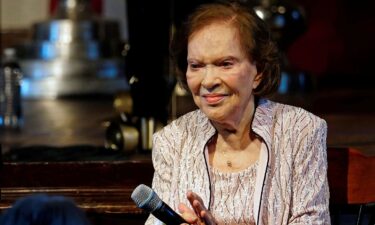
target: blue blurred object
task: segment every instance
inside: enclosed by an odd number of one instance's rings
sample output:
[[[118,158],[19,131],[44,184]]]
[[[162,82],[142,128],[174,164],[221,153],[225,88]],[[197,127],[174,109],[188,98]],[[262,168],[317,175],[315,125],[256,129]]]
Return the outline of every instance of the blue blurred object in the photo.
[[[90,224],[83,211],[79,208],[76,205],[72,200],[63,196],[51,196],[44,194],[37,194],[20,198],[20,199],[16,201],[12,207],[4,212],[0,219],[0,225],[36,225],[34,224],[43,225],[88,225]]]

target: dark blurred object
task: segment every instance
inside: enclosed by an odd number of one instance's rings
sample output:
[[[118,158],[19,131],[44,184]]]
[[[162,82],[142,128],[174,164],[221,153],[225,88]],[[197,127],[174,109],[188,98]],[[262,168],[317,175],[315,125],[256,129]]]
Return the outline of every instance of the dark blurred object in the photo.
[[[278,95],[287,95],[306,94],[311,92],[314,87],[313,77],[305,71],[301,70],[297,70],[289,64],[289,60],[286,55],[286,52],[292,43],[302,34],[307,30],[307,22],[304,9],[297,3],[290,0],[251,0],[247,2],[255,11],[257,15],[267,23],[270,28],[273,39],[277,42],[280,52],[282,67],[280,86],[278,91]],[[285,100],[285,98],[280,98],[280,96],[276,96],[276,100]]]
[[[131,96],[129,92],[119,92],[114,96],[113,106],[118,114],[118,116],[110,121],[109,125],[106,129],[105,140],[106,140],[105,145],[106,148],[114,151],[119,151],[124,152],[128,154],[134,153],[138,148],[139,140],[139,132],[136,126],[134,120],[137,118],[132,118],[133,106],[133,101]]]
[[[157,131],[163,127],[163,124],[151,117],[145,118],[147,117],[130,117],[129,115],[121,114],[120,117],[122,119],[115,119],[110,122],[107,128],[106,133],[106,139],[105,148],[115,151],[121,151],[127,154],[131,154],[137,151],[142,152],[151,152],[152,148],[152,141],[153,133]]]
[[[90,0],[58,0],[57,5],[57,7],[52,15],[53,20],[54,19],[64,19],[68,18],[72,20],[88,20],[92,19],[93,15],[97,16],[98,15],[93,9],[92,1]]]
[[[129,114],[128,117],[125,113],[121,113],[119,119],[110,121],[110,123],[106,130],[106,139],[105,148],[115,151],[120,151],[124,152],[128,154],[134,153],[138,148],[140,135],[138,130],[135,125],[129,119]]]
[[[281,76],[280,85],[278,91],[279,94],[286,94],[307,93],[313,91],[314,87],[314,84],[311,75],[305,72],[301,71],[294,70],[294,71],[290,69],[289,70],[285,69],[281,72]]]
[[[115,96],[114,103],[115,110],[118,112],[118,116],[111,120],[106,130],[106,139],[105,148],[115,151],[121,151],[127,154],[133,153],[137,150],[141,152],[150,152],[152,148],[152,139],[153,133],[163,127],[163,123],[153,117],[141,117],[133,114],[133,100],[131,95],[127,92],[120,92]]]
[[[147,118],[152,117],[161,122],[166,124],[168,117],[168,106],[170,97],[175,83],[169,71],[169,43],[170,27],[172,23],[171,12],[171,0],[164,1],[144,0],[139,0],[135,1],[128,1],[128,7],[129,41],[130,47],[126,59],[126,75],[129,82],[134,104],[134,115]]]
[[[103,0],[91,0],[90,3],[91,8],[96,14],[101,15],[103,7]],[[58,0],[50,0],[49,9],[49,11],[50,15],[54,15],[58,7],[58,4],[61,2]]]
[[[174,77],[169,80],[164,76],[159,75],[151,73],[152,67],[147,66],[143,66],[148,70],[150,69],[148,77],[144,76],[137,78],[134,75],[130,80],[130,89],[134,104],[133,113],[135,116],[142,117],[152,117],[166,125],[168,118],[168,106],[175,82]],[[155,72],[156,74],[159,68],[155,68]]]
[[[17,199],[10,209],[7,209],[0,218],[0,224],[5,225],[32,225],[37,224],[42,225],[90,225],[90,223],[83,210],[84,209],[79,208],[73,200],[62,195],[32,194],[34,195],[27,196]]]
[[[16,46],[21,66],[25,74],[23,95],[27,97],[56,97],[69,95],[92,94],[112,94],[119,90],[126,90],[128,88],[124,74],[124,61],[121,54],[124,47],[124,41],[120,40],[119,24],[118,21],[106,20],[102,19],[93,11],[89,0],[59,0],[57,6],[56,10],[51,19],[34,24],[33,29],[33,40]]]
[[[124,160],[127,156],[122,152],[109,151],[103,146],[79,145],[59,147],[50,146],[42,145],[34,145],[32,146],[11,148],[10,150],[2,155],[4,162],[61,162],[84,161],[101,161]]]
[[[22,72],[17,60],[16,55],[15,49],[11,48],[6,48],[2,56],[2,62],[0,65],[0,128],[20,128],[22,125],[22,116],[21,93],[21,88]]]
[[[156,120],[152,117],[146,118],[147,117],[142,117],[139,122],[140,122],[141,142],[141,149],[145,151],[151,151],[153,146],[152,144],[153,138],[153,133],[154,133],[159,130],[163,127],[163,124]]]
[[[304,10],[301,6],[294,2],[290,0],[252,0],[248,1],[249,5],[253,7],[258,16],[264,20],[267,23],[271,30],[273,37],[277,42],[281,50],[284,51],[303,33],[305,32],[307,27],[306,22],[306,16]]]
[[[355,89],[360,91],[364,88],[370,89],[374,89],[373,81],[373,68],[375,45],[375,31],[374,27],[375,21],[375,1],[371,0],[359,1],[343,0],[339,1],[335,0],[299,0],[298,2],[305,7],[308,18],[308,30],[296,40],[290,47],[287,53],[290,61],[294,68],[307,71],[315,76],[319,77],[319,89],[321,85],[328,90],[346,88]]]

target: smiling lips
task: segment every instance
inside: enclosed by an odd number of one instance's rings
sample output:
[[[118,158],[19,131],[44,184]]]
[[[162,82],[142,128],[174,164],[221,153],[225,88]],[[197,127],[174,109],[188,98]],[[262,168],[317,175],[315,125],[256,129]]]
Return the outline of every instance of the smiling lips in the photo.
[[[208,104],[216,104],[218,103],[228,95],[222,94],[204,94],[206,95],[202,95],[202,96]]]

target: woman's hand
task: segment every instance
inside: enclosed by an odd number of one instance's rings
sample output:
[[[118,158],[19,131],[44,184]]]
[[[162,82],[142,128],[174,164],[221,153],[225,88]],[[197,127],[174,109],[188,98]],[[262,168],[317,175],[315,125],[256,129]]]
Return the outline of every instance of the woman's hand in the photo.
[[[179,207],[178,207],[182,217],[190,224],[203,225],[217,225],[217,223],[216,219],[212,216],[211,212],[207,210],[203,203],[202,199],[195,193],[191,191],[187,191],[187,197],[193,209],[189,208],[188,206],[180,202]]]

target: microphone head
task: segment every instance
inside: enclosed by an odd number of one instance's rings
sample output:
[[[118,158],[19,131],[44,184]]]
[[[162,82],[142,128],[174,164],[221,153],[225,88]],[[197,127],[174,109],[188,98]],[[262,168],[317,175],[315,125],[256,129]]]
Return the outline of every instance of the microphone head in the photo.
[[[157,209],[162,206],[162,201],[156,193],[149,187],[143,184],[141,184],[135,188],[131,195],[132,200],[133,200],[138,207],[147,211],[151,213],[155,211]]]

